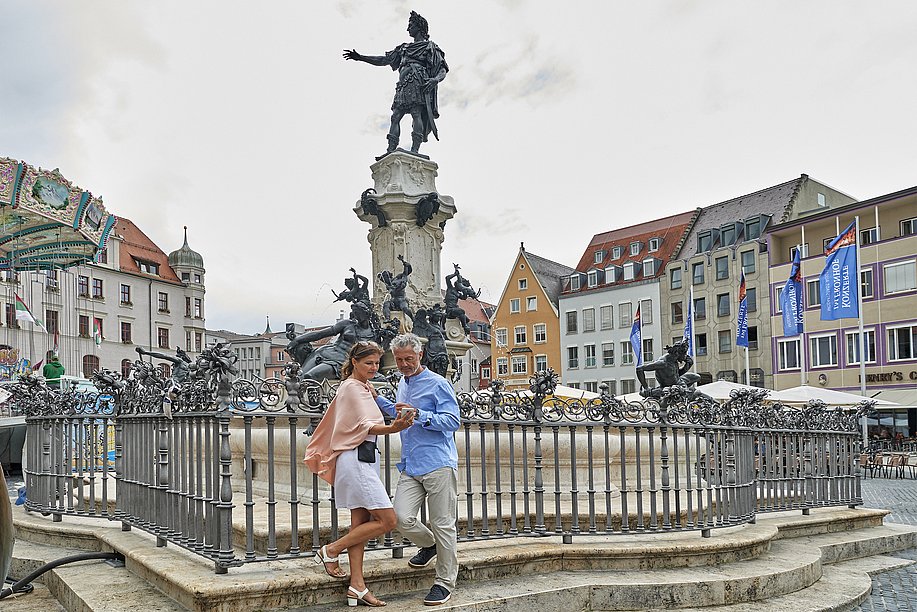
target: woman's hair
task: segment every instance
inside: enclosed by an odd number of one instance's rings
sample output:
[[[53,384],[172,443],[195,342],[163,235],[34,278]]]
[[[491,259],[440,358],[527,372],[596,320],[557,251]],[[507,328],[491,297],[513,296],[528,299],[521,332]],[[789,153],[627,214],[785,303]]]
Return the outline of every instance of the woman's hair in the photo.
[[[353,371],[353,360],[360,360],[370,355],[376,354],[382,356],[384,352],[380,345],[372,341],[359,341],[354,344],[348,353],[346,362],[342,365],[341,372],[342,380],[350,377]]]

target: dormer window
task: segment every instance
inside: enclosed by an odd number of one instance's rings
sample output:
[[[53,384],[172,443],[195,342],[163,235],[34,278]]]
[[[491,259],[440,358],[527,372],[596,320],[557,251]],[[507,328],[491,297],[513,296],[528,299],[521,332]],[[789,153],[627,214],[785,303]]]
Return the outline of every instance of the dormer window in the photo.
[[[630,255],[635,256],[639,254],[642,246],[642,242],[631,242],[630,245]]]
[[[569,277],[570,279],[570,291],[580,290],[580,279],[579,274],[574,274]]]
[[[659,250],[661,242],[661,238],[656,237],[649,239],[648,246],[648,252],[655,252]]]
[[[657,273],[659,260],[655,258],[648,258],[642,261],[643,269],[643,276],[647,278],[651,278]]]
[[[626,262],[623,267],[623,280],[626,281],[632,280],[635,278],[636,270],[638,264],[635,262]]]
[[[736,223],[721,226],[720,232],[721,246],[730,246],[736,243],[737,235]]]
[[[141,272],[154,275],[159,275],[159,264],[156,263],[138,259],[134,258],[135,263]]]
[[[621,269],[619,266],[610,266],[605,268],[605,280],[606,284],[612,284],[621,279],[619,277]]]
[[[707,252],[711,250],[713,245],[713,237],[712,232],[710,230],[699,233],[697,237],[698,245],[697,249],[699,253]]]
[[[612,250],[612,259],[619,259],[622,257],[623,253],[623,247],[619,246],[615,246]]]
[[[590,270],[587,274],[587,286],[591,288],[597,286],[598,282],[598,274],[597,270]]]
[[[604,251],[600,250],[599,250],[594,253],[594,264],[598,264],[602,263],[604,255]]]

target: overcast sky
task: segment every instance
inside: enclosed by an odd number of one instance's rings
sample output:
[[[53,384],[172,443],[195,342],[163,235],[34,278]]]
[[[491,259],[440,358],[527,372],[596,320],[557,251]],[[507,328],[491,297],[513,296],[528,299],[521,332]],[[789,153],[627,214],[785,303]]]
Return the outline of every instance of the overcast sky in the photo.
[[[181,245],[184,224],[207,269],[207,326],[259,333],[268,313],[276,331],[286,322],[330,323],[339,313],[330,289],[339,289],[350,265],[370,275],[368,227],[351,212],[361,191],[372,185],[369,166],[383,150],[396,74],[392,70],[342,60],[344,47],[378,55],[407,40],[407,16],[413,8],[429,19],[431,38],[445,51],[450,71],[440,88],[440,137],[421,149],[440,165],[437,187],[454,198],[459,212],[446,229],[443,264],[459,263],[486,300],[497,301],[521,240],[531,252],[574,267],[593,234],[711,204],[807,174],[861,200],[917,184],[917,3],[824,1],[535,2],[227,1],[0,1],[0,155],[59,170],[76,184],[103,197],[109,211],[131,219],[168,253]]]

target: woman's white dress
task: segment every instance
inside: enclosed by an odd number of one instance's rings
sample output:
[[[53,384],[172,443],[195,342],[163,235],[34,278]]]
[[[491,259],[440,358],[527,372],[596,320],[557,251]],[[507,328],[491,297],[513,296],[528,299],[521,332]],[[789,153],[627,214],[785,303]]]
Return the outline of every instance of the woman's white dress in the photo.
[[[375,462],[371,463],[360,462],[357,457],[358,450],[355,448],[341,452],[336,459],[334,486],[335,507],[342,509],[364,508],[370,510],[386,508],[393,508],[392,503],[380,478],[379,457],[377,452]],[[376,435],[371,435],[366,439],[375,440]]]

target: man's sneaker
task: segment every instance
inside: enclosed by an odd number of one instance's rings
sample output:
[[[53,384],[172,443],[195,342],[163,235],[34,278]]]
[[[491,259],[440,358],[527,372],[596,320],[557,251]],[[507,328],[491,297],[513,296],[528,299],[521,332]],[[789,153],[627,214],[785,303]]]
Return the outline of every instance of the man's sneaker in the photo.
[[[434,584],[424,600],[424,604],[428,606],[440,605],[446,602],[450,599],[451,595],[450,591],[438,584]]]
[[[429,547],[421,547],[418,551],[408,562],[409,566],[416,568],[426,567],[435,557],[437,553],[436,550],[436,546],[435,544]]]

